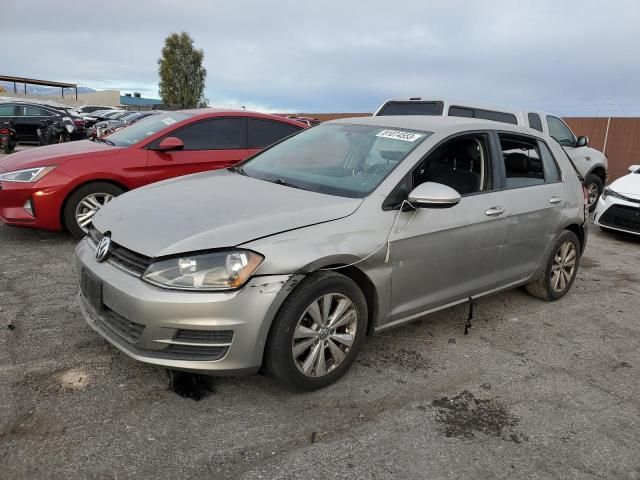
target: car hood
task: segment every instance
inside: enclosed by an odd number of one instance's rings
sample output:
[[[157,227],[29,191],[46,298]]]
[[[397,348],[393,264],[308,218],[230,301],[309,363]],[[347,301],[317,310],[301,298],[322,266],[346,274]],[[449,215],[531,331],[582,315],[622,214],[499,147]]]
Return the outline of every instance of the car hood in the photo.
[[[640,196],[640,174],[636,173],[631,173],[620,178],[611,183],[609,186],[611,189],[619,193],[627,195]]]
[[[116,147],[100,142],[93,142],[89,140],[78,141],[49,145],[16,152],[0,158],[0,168],[6,171],[11,171],[41,166],[59,165],[69,160],[88,156],[109,155],[121,150],[121,147]]]
[[[210,249],[236,246],[260,238],[286,231],[345,217],[353,213],[361,203],[361,199],[338,197],[297,189],[222,170],[202,173],[156,183],[130,192],[113,200],[95,215],[93,224],[102,233],[109,231],[113,241],[140,254],[153,257]]]

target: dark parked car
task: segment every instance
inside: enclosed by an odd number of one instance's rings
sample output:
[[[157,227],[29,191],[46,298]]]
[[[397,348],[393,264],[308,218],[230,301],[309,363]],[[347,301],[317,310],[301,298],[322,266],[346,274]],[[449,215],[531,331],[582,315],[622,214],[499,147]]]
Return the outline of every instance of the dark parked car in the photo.
[[[71,115],[63,108],[33,103],[23,102],[8,102],[4,103],[0,103],[0,121],[12,121],[17,133],[19,142],[38,143],[37,129],[41,127],[46,121],[53,120],[60,120],[66,125],[70,127],[70,133],[75,134],[76,126]],[[71,139],[77,138],[74,134]]]

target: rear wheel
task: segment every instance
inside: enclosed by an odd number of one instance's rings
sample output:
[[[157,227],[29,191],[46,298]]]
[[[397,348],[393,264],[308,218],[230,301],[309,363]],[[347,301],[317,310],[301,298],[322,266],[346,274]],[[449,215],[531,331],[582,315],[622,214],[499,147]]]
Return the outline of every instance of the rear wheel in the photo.
[[[587,193],[587,202],[590,212],[593,212],[595,209],[599,198],[602,193],[604,185],[602,180],[597,174],[591,174],[586,177],[585,181]]]
[[[93,218],[96,212],[103,206],[111,200],[125,191],[121,188],[108,182],[94,182],[82,186],[75,191],[67,200],[64,209],[63,216],[64,224],[73,237],[77,239],[83,238],[86,234]]]
[[[367,320],[367,305],[363,294],[355,282],[343,275],[332,272],[318,272],[304,280],[287,298],[271,328],[265,355],[265,363],[268,371],[279,380],[294,389],[309,391],[325,387],[336,381],[349,369],[360,349],[365,336]]]
[[[570,289],[577,273],[580,256],[580,245],[577,236],[572,231],[564,231],[555,242],[543,273],[538,279],[525,286],[528,293],[536,297],[549,301],[557,300],[563,297]]]

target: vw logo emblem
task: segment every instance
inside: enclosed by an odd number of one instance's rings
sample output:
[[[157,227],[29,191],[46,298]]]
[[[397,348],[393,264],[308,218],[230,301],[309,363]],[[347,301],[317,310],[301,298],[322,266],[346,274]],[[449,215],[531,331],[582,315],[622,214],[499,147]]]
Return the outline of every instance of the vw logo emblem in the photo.
[[[98,262],[101,262],[105,260],[109,252],[111,241],[108,236],[104,236],[98,244],[95,257]]]

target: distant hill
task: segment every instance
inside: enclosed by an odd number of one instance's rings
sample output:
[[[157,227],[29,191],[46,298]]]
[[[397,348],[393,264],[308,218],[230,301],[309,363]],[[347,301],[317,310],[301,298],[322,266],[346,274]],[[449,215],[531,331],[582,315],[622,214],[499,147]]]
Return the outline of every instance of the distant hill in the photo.
[[[35,85],[31,85],[27,84],[27,95],[38,95],[45,96],[50,95],[59,96],[62,89],[55,87],[50,87]],[[4,82],[0,81],[0,86],[4,88],[8,93],[13,93],[13,82]],[[87,87],[78,87],[78,93],[85,93],[94,92],[97,90]],[[24,84],[17,84],[18,93],[24,93]],[[70,94],[75,92],[75,90],[70,88],[65,88],[65,95]]]

